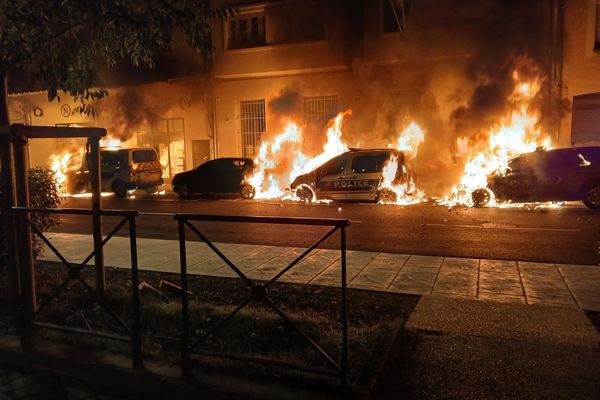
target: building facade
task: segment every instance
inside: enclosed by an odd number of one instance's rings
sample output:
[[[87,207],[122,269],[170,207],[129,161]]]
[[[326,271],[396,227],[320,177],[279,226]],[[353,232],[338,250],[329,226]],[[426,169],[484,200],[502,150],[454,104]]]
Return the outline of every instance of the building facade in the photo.
[[[279,132],[286,120],[296,120],[308,133],[306,139],[318,149],[327,121],[341,111],[354,110],[346,128],[351,145],[381,145],[396,134],[406,119],[415,120],[425,127],[437,145],[424,149],[425,155],[449,158],[458,133],[457,111],[471,106],[480,88],[477,83],[511,75],[501,66],[521,47],[542,65],[546,75],[564,73],[563,83],[546,84],[547,98],[576,96],[600,90],[600,76],[585,71],[597,69],[600,63],[595,50],[596,0],[572,0],[565,3],[564,65],[556,63],[561,0],[506,1],[492,0],[459,2],[448,0],[278,0],[244,3],[233,0],[214,0],[213,7],[233,6],[239,10],[233,18],[213,23],[215,57],[209,72],[150,84],[109,88],[110,96],[98,105],[96,119],[68,112],[77,106],[64,97],[60,102],[48,102],[45,93],[20,93],[9,96],[12,122],[40,125],[102,126],[128,146],[153,147],[159,152],[167,178],[216,157],[235,156],[256,157],[261,142]],[[48,165],[49,155],[75,144],[53,139],[41,139],[30,145],[32,165]],[[570,142],[570,114],[548,129],[562,142]],[[569,32],[581,18],[585,19],[590,32]],[[588,44],[584,54],[581,41]],[[439,155],[447,148],[447,155]]]

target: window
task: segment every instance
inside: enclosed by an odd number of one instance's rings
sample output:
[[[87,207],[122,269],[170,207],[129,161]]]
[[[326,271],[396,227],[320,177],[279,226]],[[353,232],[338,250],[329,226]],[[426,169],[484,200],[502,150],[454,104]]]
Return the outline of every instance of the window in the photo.
[[[381,15],[381,33],[393,33],[397,32],[404,33],[406,32],[406,15],[410,8],[410,0],[382,0]]]
[[[347,162],[348,158],[347,156],[343,156],[332,159],[321,167],[319,175],[324,176],[329,175],[333,175],[343,173],[346,167]]]
[[[101,166],[109,166],[113,167],[118,168],[122,167],[128,164],[128,152],[125,150],[118,150],[114,151],[102,151],[100,155],[101,157]]]
[[[338,112],[338,103],[337,96],[333,95],[329,96],[307,97],[304,98],[304,113],[307,120],[319,126],[321,126],[331,119],[335,117]]]
[[[134,151],[132,152],[132,156],[133,162],[138,163],[157,161],[158,161],[155,151],[149,150],[143,150],[139,151]]]
[[[258,13],[251,13],[241,14],[233,18],[229,21],[228,36],[228,40],[227,49],[236,49],[257,47],[265,45],[265,20],[263,11]]]
[[[595,31],[595,44],[594,48],[597,50],[600,50],[600,0],[597,0],[596,5],[596,10]]]
[[[255,158],[258,152],[261,142],[261,138],[266,129],[265,108],[265,100],[258,100],[240,101],[240,128],[242,148],[242,157]]]
[[[384,153],[372,155],[357,156],[353,158],[351,168],[353,173],[370,173],[381,172],[388,159],[390,158],[390,154]]]

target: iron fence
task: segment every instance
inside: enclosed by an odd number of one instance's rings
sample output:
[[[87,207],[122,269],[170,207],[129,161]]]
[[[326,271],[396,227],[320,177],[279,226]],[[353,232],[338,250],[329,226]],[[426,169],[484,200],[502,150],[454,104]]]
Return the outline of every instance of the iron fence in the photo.
[[[22,329],[22,335],[29,336],[31,326],[89,335],[118,341],[131,342],[132,348],[132,361],[134,368],[142,368],[142,346],[140,312],[140,304],[137,247],[136,218],[139,212],[126,210],[103,210],[97,211],[84,209],[35,208],[29,207],[12,207],[16,220],[20,220],[23,226],[28,225],[32,232],[36,234],[57,257],[67,270],[67,278],[42,302],[34,301],[32,312],[22,312],[21,317],[21,322],[26,329]],[[104,246],[127,222],[129,227],[131,270],[132,310],[133,322],[130,328],[107,303],[106,298],[89,285],[82,277],[82,271],[86,266],[101,250]],[[101,242],[94,246],[93,251],[80,263],[70,263],[30,218],[31,213],[45,214],[80,215],[116,217],[124,217]],[[71,281],[78,281],[92,297],[108,314],[126,334],[126,336],[92,331],[61,325],[37,321],[35,319],[46,306],[63,292]],[[25,278],[33,283],[32,292],[35,286],[35,276],[26,276]],[[29,269],[20,264],[21,273],[32,273]],[[29,295],[35,300],[35,293],[31,294],[24,293],[24,297]],[[32,338],[26,337],[23,342],[30,342]],[[22,241],[30,240],[27,238],[18,238]]]
[[[191,375],[191,356],[195,354],[271,365],[339,377],[345,387],[348,383],[348,331],[346,289],[347,289],[346,262],[346,229],[350,223],[348,219],[289,218],[252,216],[202,215],[188,214],[176,214],[175,218],[178,222],[180,254],[180,273],[182,316],[182,332],[181,363],[183,376],[189,379]],[[338,230],[340,231],[341,273],[341,312],[342,338],[340,359],[336,360],[286,315],[269,297],[268,288]],[[235,223],[325,226],[333,227],[330,230],[284,268],[266,282],[258,282],[249,278],[210,241],[192,222],[226,222]],[[316,368],[304,364],[288,362],[265,357],[260,357],[229,353],[198,348],[204,343],[218,330],[234,317],[241,310],[253,301],[263,302],[306,341],[322,358],[329,368]],[[190,326],[186,236],[186,226],[205,243],[250,288],[250,295],[231,312],[213,325],[200,337],[193,341],[190,334]]]

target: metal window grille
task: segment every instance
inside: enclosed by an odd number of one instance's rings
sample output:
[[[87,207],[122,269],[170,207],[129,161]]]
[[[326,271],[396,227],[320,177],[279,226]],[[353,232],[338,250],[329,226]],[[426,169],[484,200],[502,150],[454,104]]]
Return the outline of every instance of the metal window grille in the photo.
[[[261,138],[266,129],[265,106],[265,100],[258,100],[240,101],[240,127],[242,147],[242,153],[243,157],[254,158],[258,153],[261,142]]]
[[[304,109],[305,117],[315,120],[328,120],[334,117],[338,111],[338,100],[336,95],[331,95],[329,96],[305,97],[304,100]]]

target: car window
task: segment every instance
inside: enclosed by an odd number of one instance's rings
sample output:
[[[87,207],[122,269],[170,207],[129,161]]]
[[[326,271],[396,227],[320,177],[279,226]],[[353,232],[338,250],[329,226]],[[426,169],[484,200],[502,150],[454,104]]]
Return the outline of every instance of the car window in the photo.
[[[364,155],[359,156],[355,156],[352,161],[351,169],[353,173],[366,173],[381,172],[385,164],[388,160],[390,158],[390,154],[386,153],[380,153],[376,154]]]
[[[132,156],[133,162],[138,163],[147,162],[158,161],[157,155],[155,151],[153,150],[134,150]]]
[[[108,166],[117,167],[122,166],[128,164],[127,151],[102,151],[101,154],[101,166]]]
[[[319,170],[319,175],[329,175],[338,174],[344,172],[348,158],[348,156],[341,156],[333,159],[324,164]]]

